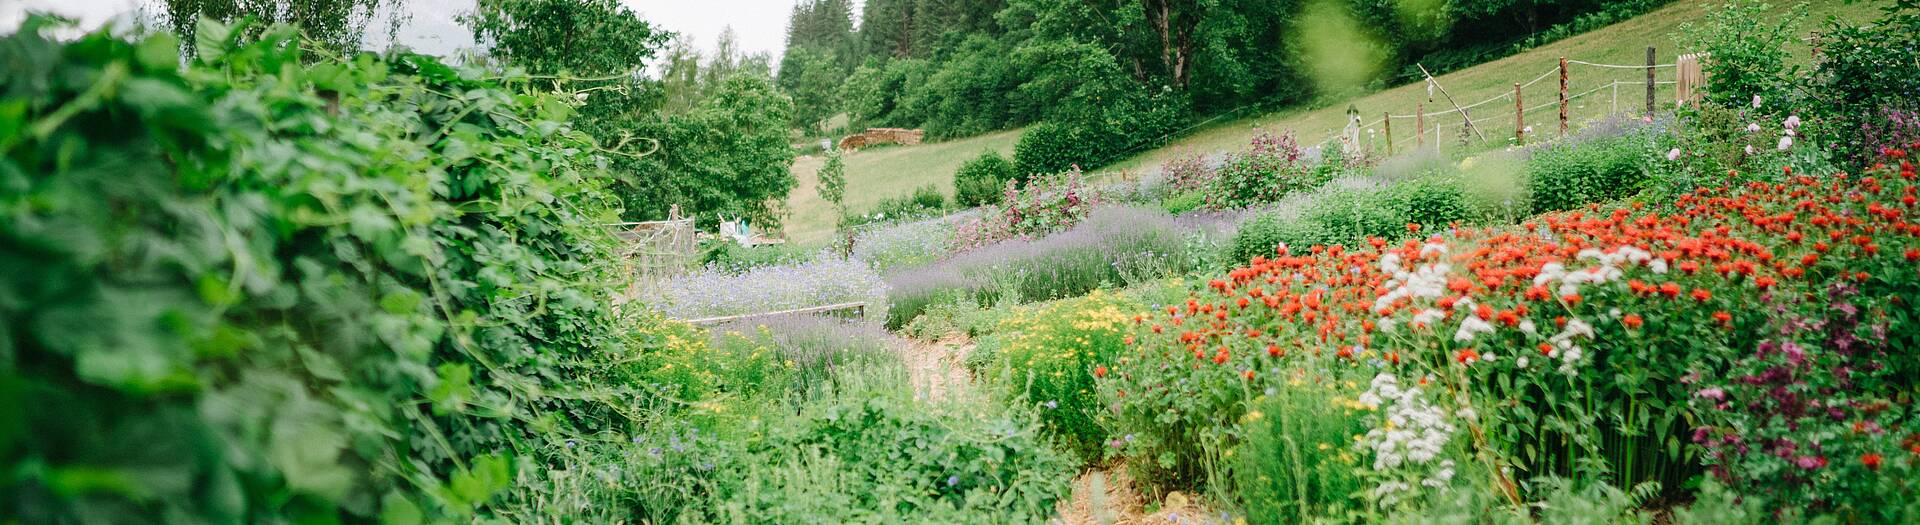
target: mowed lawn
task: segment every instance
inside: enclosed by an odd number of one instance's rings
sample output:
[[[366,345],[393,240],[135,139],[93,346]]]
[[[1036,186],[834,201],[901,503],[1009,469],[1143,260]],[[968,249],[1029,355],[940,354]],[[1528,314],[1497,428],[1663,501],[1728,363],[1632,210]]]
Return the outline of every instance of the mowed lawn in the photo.
[[[951,141],[910,146],[885,146],[851,153],[845,156],[847,186],[845,204],[851,210],[863,212],[871,209],[883,198],[904,195],[931,183],[950,198],[953,192],[952,175],[961,164],[987,151],[996,151],[1009,158],[1022,130],[1010,130]],[[787,201],[789,214],[785,226],[789,242],[811,244],[828,240],[836,228],[838,216],[832,205],[819,196],[817,172],[826,159],[818,155],[798,158],[791,169],[799,184],[789,195]]]

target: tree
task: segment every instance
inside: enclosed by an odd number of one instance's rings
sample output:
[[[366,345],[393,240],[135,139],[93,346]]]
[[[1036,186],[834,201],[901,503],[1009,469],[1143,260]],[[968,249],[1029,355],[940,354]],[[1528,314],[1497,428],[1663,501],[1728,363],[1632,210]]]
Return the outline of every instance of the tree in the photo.
[[[497,58],[537,74],[583,76],[598,78],[553,80],[553,87],[587,94],[572,122],[617,153],[608,155],[610,167],[624,182],[614,189],[625,201],[624,217],[641,221],[665,218],[671,206],[681,205],[710,227],[723,215],[742,216],[769,226],[778,225],[770,202],[784,197],[796,183],[788,170],[794,154],[784,139],[793,104],[761,76],[734,75],[701,96],[684,113],[665,112],[663,87],[637,74],[646,60],[656,54],[669,38],[616,0],[482,0],[474,14],[464,19]],[[697,62],[697,54],[687,51],[680,62]],[[657,144],[659,148],[646,155],[642,144]]]
[[[827,160],[818,172],[818,183],[819,193],[823,199],[834,205],[835,209],[843,215],[845,211],[843,203],[846,188],[845,167],[842,153],[838,149],[827,151]]]
[[[600,76],[637,72],[668,40],[670,34],[654,27],[616,0],[480,0],[474,12],[464,18],[478,40],[491,49],[495,57],[539,74],[569,74],[585,76]]]
[[[367,29],[383,8],[388,15],[388,30],[390,38],[405,20],[403,0],[165,0],[160,21],[181,36],[183,53],[192,55],[199,20],[204,17],[232,25],[243,18],[253,18],[256,23],[248,27],[248,39],[258,38],[260,31],[273,24],[283,23],[299,27],[306,38],[333,52],[344,53],[360,50]]]
[[[840,108],[838,97],[841,85],[846,76],[838,67],[836,59],[827,51],[805,47],[796,49],[789,49],[782,64],[780,79],[781,86],[793,99],[792,125],[818,132],[826,120],[834,115]]]

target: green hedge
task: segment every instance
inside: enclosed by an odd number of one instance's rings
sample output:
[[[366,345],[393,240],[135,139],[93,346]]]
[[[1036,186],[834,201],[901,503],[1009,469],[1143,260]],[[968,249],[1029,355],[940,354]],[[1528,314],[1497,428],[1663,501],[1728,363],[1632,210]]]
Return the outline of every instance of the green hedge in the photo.
[[[60,44],[41,36],[45,19],[33,19],[0,46],[0,216],[0,431],[0,457],[12,468],[0,487],[0,513],[33,522],[204,523],[473,521],[475,512],[525,522],[502,501],[529,502],[575,443],[625,443],[653,395],[639,387],[644,340],[610,308],[612,239],[596,226],[617,217],[588,141],[567,127],[568,99],[506,91],[477,70],[455,70],[420,55],[333,57],[307,53],[293,28],[274,27],[258,42],[236,43],[236,31],[209,22],[198,29],[198,61],[181,68],[177,41],[163,34],[132,43],[98,33]]]

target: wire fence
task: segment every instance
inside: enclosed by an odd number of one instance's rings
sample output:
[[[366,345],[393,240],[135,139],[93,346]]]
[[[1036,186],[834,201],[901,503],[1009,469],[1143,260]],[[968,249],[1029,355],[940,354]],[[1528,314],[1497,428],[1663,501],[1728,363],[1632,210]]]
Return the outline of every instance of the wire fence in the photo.
[[[1354,114],[1345,130],[1334,130],[1311,147],[1320,149],[1338,143],[1349,155],[1356,151],[1369,156],[1381,156],[1421,149],[1437,149],[1450,142],[1465,147],[1532,142],[1567,133],[1575,113],[1586,118],[1627,114],[1649,114],[1690,97],[1704,80],[1697,55],[1682,55],[1672,63],[1655,63],[1656,50],[1649,48],[1645,64],[1619,64],[1566,59],[1525,81],[1468,104],[1456,104],[1437,78],[1428,77],[1426,101],[1407,113],[1382,112],[1380,117],[1369,120]],[[1645,72],[1645,80],[1619,78],[1626,72]],[[1607,73],[1576,73],[1585,67]],[[1532,99],[1545,102],[1527,105]],[[1437,90],[1446,100],[1435,98]],[[1545,81],[1546,88],[1535,88]]]

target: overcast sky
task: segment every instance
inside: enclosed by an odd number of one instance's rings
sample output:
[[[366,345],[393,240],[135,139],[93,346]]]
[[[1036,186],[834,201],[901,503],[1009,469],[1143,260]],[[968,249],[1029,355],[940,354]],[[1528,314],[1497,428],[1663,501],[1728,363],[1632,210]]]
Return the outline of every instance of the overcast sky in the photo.
[[[738,32],[740,49],[749,52],[767,51],[776,57],[783,51],[787,21],[793,6],[800,0],[621,0],[656,26],[692,37],[701,50],[711,50],[718,35],[729,26]],[[455,18],[473,8],[474,0],[407,0],[411,18],[397,33],[399,42],[426,54],[446,54],[473,44],[471,35]],[[143,6],[156,11],[160,0],[0,0],[0,33],[13,31],[28,11],[50,11],[79,19],[83,28],[91,29],[117,17],[126,19]],[[370,44],[384,46],[384,31],[370,30]]]

